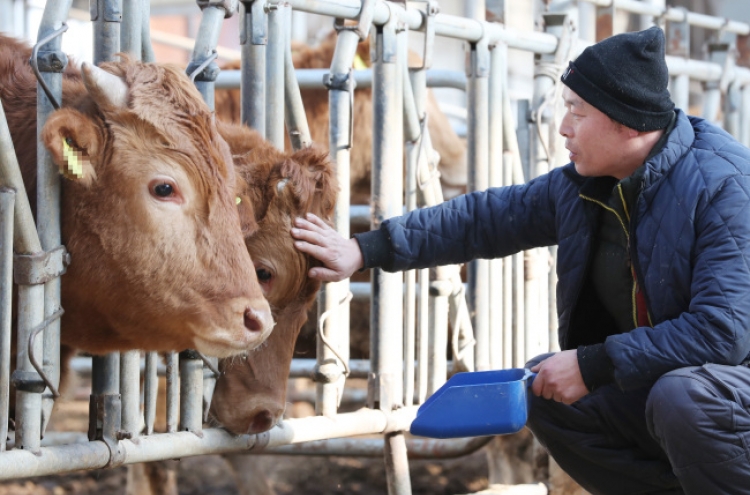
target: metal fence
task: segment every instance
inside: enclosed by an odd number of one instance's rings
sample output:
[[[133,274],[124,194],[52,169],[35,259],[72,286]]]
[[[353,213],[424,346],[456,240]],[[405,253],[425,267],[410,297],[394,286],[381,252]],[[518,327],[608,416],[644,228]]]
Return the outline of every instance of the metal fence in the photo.
[[[456,369],[481,370],[521,366],[530,356],[556,348],[555,249],[536,249],[500,260],[470,262],[464,284],[455,266],[438,269],[432,278],[428,272],[390,274],[375,269],[369,286],[344,282],[325,284],[319,296],[320,331],[324,339],[337,344],[338,352],[319,342],[316,360],[294,360],[292,375],[317,378],[316,416],[286,420],[263,434],[234,436],[220,429],[203,427],[204,405],[209,401],[215,377],[211,361],[192,351],[170,354],[162,371],[167,377],[167,433],[154,433],[159,358],[151,352],[144,358],[136,351],[93,358],[90,435],[42,434],[51,415],[60,379],[59,347],[60,279],[66,260],[59,229],[59,178],[47,153],[39,146],[37,218],[33,221],[4,115],[0,112],[0,305],[0,451],[0,480],[215,453],[267,453],[381,455],[386,459],[390,493],[409,493],[408,456],[456,455],[483,446],[483,440],[429,441],[405,437],[418,406]],[[222,22],[237,6],[231,1],[197,0],[204,14],[187,72],[211,106],[215,87],[242,87],[242,121],[262,132],[275,145],[283,148],[285,127],[295,148],[310,142],[298,87],[324,85],[330,93],[330,151],[342,189],[334,226],[347,237],[353,216],[365,217],[372,227],[399,213],[443,200],[433,162],[427,159],[431,145],[423,127],[427,86],[454,86],[467,91],[468,190],[521,183],[566,162],[555,130],[559,112],[559,76],[567,61],[594,40],[595,26],[602,13],[630,12],[639,16],[643,27],[655,23],[665,26],[670,41],[688,39],[691,27],[717,31],[707,60],[691,60],[678,42],[668,57],[672,96],[679,107],[688,108],[691,83],[702,85],[702,116],[718,121],[744,144],[750,146],[750,69],[734,66],[732,35],[750,33],[750,25],[634,0],[594,0],[550,3],[543,15],[543,31],[517,31],[509,25],[442,14],[433,0],[418,5],[378,0],[251,0],[240,2],[242,70],[219,74],[215,51]],[[98,0],[91,5],[95,40],[94,62],[109,60],[120,50],[152,61],[146,0]],[[372,202],[368,210],[350,206],[348,189],[352,93],[355,85],[371,85],[374,105]],[[332,16],[338,29],[337,48],[329,71],[294,71],[289,48],[291,10]],[[72,0],[48,0],[35,49],[40,76],[38,115],[43,122],[62,94],[62,70],[48,60],[66,60],[59,47]],[[351,294],[371,297],[371,358],[366,362],[349,360],[349,302]],[[537,53],[531,101],[511,100],[508,90],[508,49]],[[465,40],[468,54],[465,73],[430,70],[435,36]],[[348,381],[345,372],[368,380],[367,408],[351,413],[337,413]],[[13,285],[17,286],[18,369],[10,370],[11,313]],[[351,70],[357,44],[369,35],[373,49],[371,71]],[[423,32],[422,67],[407,67],[408,32]],[[16,424],[6,445],[10,380],[16,385]],[[365,434],[383,434],[381,441],[349,438]]]

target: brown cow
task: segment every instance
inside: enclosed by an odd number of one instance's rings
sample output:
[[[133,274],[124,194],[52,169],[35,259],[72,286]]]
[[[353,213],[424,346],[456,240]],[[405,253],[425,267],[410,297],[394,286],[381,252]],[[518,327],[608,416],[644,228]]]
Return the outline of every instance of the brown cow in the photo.
[[[139,63],[123,56],[122,61],[103,64],[101,69],[84,64],[81,73],[70,67],[63,82],[63,107],[52,113],[41,132],[43,143],[67,179],[63,181],[61,222],[63,241],[73,260],[62,280],[62,344],[97,354],[126,349],[175,350],[190,348],[221,357],[248,351],[263,342],[273,327],[271,312],[261,290],[242,235],[235,199],[236,178],[229,148],[220,135],[211,112],[182,70],[175,66]],[[12,39],[0,36],[0,94],[32,204],[35,197],[36,129],[36,80],[29,65],[30,48]]]
[[[221,359],[219,366],[222,374],[217,381],[209,413],[211,423],[225,428],[234,434],[257,433],[269,430],[282,419],[286,402],[286,390],[295,343],[321,283],[308,277],[307,272],[316,260],[294,249],[290,232],[292,218],[310,212],[330,221],[339,189],[328,154],[310,147],[292,154],[279,151],[255,131],[243,126],[225,124],[218,127],[230,147],[238,175],[239,210],[245,231],[247,248],[255,263],[259,280],[271,307],[277,325],[264,345],[244,356]],[[129,466],[127,494],[177,494],[175,465],[166,461]],[[257,476],[254,483],[265,487],[265,479]],[[246,228],[257,223],[257,230]],[[229,462],[243,462],[231,457]]]
[[[308,277],[307,273],[315,261],[294,248],[290,232],[293,218],[311,212],[329,221],[333,214],[338,188],[333,169],[326,152],[311,147],[291,154],[279,151],[255,131],[243,126],[221,125],[220,131],[230,146],[239,177],[240,217],[249,224],[257,223],[257,231],[247,231],[246,246],[256,265],[258,278],[272,309],[276,324],[275,330],[263,346],[241,358],[228,358],[220,362],[221,376],[217,381],[210,411],[212,420],[235,434],[258,433],[270,429],[281,419],[285,406],[287,381],[296,340],[321,283]]]
[[[454,131],[446,115],[440,110],[433,93],[429,90],[427,104],[429,132],[433,146],[440,156],[440,161],[438,166],[444,197],[448,199],[466,191],[467,169],[466,143]],[[353,143],[351,150],[350,172],[351,182],[351,204],[369,204],[372,157],[372,119],[373,107],[370,89],[356,89],[354,99]],[[301,93],[313,142],[319,143],[327,148],[329,140],[329,123],[328,92],[324,89],[302,89]],[[336,41],[335,32],[323,40],[320,45],[312,47],[298,43],[293,44],[293,65],[298,69],[318,68],[330,68]],[[215,94],[216,115],[227,122],[240,123],[240,90],[217,90]],[[357,54],[365,65],[370,65],[370,47],[367,39],[358,45]],[[240,69],[240,61],[226,63],[224,69]],[[409,62],[416,65],[416,59]],[[416,56],[410,52],[411,59]]]

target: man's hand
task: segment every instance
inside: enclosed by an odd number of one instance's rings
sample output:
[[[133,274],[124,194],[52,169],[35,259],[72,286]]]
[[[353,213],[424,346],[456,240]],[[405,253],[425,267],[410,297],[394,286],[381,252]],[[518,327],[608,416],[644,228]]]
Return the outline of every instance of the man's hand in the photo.
[[[324,266],[311,268],[308,275],[313,278],[328,282],[336,282],[349,277],[356,271],[363,267],[364,263],[361,251],[358,242],[354,239],[345,239],[336,231],[314,214],[308,213],[305,218],[294,218],[294,226],[291,230],[291,234],[296,240],[294,244],[297,249],[316,258],[322,262]]]
[[[579,368],[576,350],[566,350],[553,355],[531,368],[531,371],[537,373],[532,385],[532,390],[535,395],[567,404],[572,404],[590,392],[585,385]]]

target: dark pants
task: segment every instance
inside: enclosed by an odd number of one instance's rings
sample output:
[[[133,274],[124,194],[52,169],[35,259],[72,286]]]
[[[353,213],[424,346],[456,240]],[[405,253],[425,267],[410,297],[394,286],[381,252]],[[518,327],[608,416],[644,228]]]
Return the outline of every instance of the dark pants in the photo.
[[[743,366],[708,365],[679,369],[663,375],[652,388],[623,392],[614,385],[601,387],[570,406],[530,394],[528,427],[559,465],[585,489],[596,495],[653,494],[729,495],[750,494],[750,369]],[[547,355],[535,358],[526,366],[532,366]]]

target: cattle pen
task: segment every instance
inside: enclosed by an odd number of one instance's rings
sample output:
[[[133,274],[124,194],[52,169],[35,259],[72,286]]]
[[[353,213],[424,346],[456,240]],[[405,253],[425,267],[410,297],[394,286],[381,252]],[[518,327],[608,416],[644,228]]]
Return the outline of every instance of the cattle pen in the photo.
[[[409,458],[450,458],[474,452],[488,444],[490,437],[438,440],[412,437],[407,433],[420,405],[455,372],[519,367],[536,354],[557,350],[555,248],[535,249],[506,258],[468,263],[463,276],[459,266],[395,274],[373,269],[370,283],[346,281],[324,284],[317,297],[316,358],[292,360],[291,377],[310,378],[315,384],[315,416],[285,419],[264,433],[235,435],[205,422],[218,372],[216,359],[190,349],[160,355],[135,351],[73,359],[72,370],[92,374],[88,433],[45,431],[61,388],[60,327],[60,280],[69,264],[87,262],[70,258],[60,238],[60,174],[42,145],[38,147],[36,211],[33,215],[4,113],[0,105],[0,461],[0,481],[210,454],[334,455],[383,457],[389,495],[410,494]],[[283,150],[286,136],[295,150],[311,144],[300,88],[326,88],[330,114],[329,149],[340,188],[333,225],[346,237],[357,227],[377,228],[383,220],[413,209],[438,204],[443,198],[425,110],[428,88],[453,88],[465,95],[468,175],[465,182],[469,191],[525,182],[568,161],[556,129],[560,117],[559,78],[568,61],[604,32],[661,25],[667,34],[670,89],[675,104],[719,124],[746,146],[750,146],[750,69],[737,64],[737,36],[750,36],[750,24],[666,6],[663,0],[571,0],[540,2],[537,29],[514,29],[509,1],[466,1],[469,17],[441,13],[438,1],[412,2],[369,0],[197,0],[202,16],[186,72],[212,109],[215,89],[241,88],[242,121]],[[90,9],[95,63],[112,60],[118,52],[153,62],[148,0],[92,0]],[[30,62],[38,78],[37,112],[39,129],[60,104],[67,57],[61,47],[73,0],[47,0]],[[372,200],[369,205],[351,205],[349,193],[353,119],[353,89],[372,88]],[[336,49],[330,69],[294,69],[291,56],[292,14],[297,12],[329,17],[336,30]],[[350,359],[350,301],[370,298],[369,360]],[[224,20],[239,16],[241,70],[222,71],[217,64],[217,44]],[[432,69],[437,38],[463,41],[466,55],[465,70]],[[350,378],[368,381],[364,407],[354,412],[339,412]],[[155,432],[158,377],[166,376],[166,432]],[[693,56],[687,41],[693,28],[712,33],[702,60]],[[370,38],[372,68],[352,69],[358,43]],[[515,52],[533,56],[534,74],[521,76],[510,61]],[[524,77],[532,97],[516,98],[508,88],[512,77]],[[0,0],[0,17],[14,9],[14,0]],[[11,368],[11,339],[18,341],[15,369]],[[409,49],[420,55],[421,66],[408,64]],[[15,394],[15,418],[10,419],[11,393]]]

